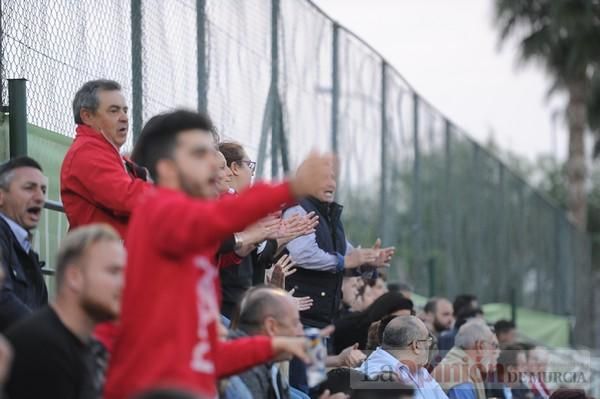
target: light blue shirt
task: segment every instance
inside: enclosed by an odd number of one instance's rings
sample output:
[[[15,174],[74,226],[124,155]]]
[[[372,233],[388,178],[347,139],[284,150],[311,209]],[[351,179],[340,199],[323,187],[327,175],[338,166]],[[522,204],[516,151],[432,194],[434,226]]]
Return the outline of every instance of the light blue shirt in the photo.
[[[387,351],[379,347],[369,356],[357,370],[372,378],[384,373],[393,372],[398,376],[401,382],[414,386],[415,390],[415,399],[449,399],[440,386],[433,378],[425,368],[421,367],[413,374],[408,367],[397,359]]]
[[[0,217],[6,221],[17,240],[20,245],[24,250],[27,254],[31,249],[31,244],[28,231],[18,224],[0,212]]]
[[[289,252],[290,256],[298,266],[306,269],[322,271],[329,271],[334,272],[337,270],[343,270],[344,266],[344,256],[348,254],[353,248],[351,244],[346,240],[347,246],[345,254],[332,254],[323,250],[318,246],[315,233],[304,235],[293,240],[286,245]],[[305,209],[298,205],[290,208],[285,211],[282,217],[286,219],[296,215],[305,216],[307,213]]]
[[[467,382],[455,386],[451,388],[448,392],[449,399],[477,399],[477,394],[474,386],[471,382]]]

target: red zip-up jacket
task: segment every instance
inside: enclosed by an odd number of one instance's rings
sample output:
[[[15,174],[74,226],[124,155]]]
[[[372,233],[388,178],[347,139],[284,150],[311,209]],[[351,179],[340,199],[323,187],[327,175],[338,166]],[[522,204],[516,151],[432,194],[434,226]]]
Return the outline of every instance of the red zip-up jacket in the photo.
[[[129,217],[135,205],[143,195],[152,185],[143,179],[137,177],[134,171],[128,171],[125,165],[126,161],[119,153],[116,147],[105,138],[101,133],[86,125],[78,125],[76,129],[76,137],[66,154],[61,167],[61,197],[65,211],[71,230],[80,226],[96,223],[106,223],[115,228],[122,238],[126,237],[127,228]],[[113,323],[101,323],[95,330],[94,334],[110,353],[114,341],[115,329]]]
[[[132,214],[127,239],[128,261],[125,273],[126,281],[122,299],[121,316],[114,348],[110,361],[105,388],[105,399],[124,399],[137,392],[156,386],[178,386],[212,398],[216,396],[216,379],[237,373],[271,359],[273,355],[270,338],[254,337],[228,342],[219,342],[217,330],[219,313],[218,290],[219,279],[214,257],[221,243],[225,238],[278,209],[281,204],[293,202],[289,184],[273,185],[258,184],[238,196],[212,201],[194,199],[181,192],[158,188],[145,197]]]
[[[106,223],[115,228],[122,237],[126,238],[127,226],[129,217],[134,207],[144,193],[152,185],[128,172],[125,166],[125,161],[115,146],[106,139],[101,133],[86,125],[77,125],[76,136],[63,161],[61,169],[61,197],[69,223],[71,229],[81,226],[94,223]]]

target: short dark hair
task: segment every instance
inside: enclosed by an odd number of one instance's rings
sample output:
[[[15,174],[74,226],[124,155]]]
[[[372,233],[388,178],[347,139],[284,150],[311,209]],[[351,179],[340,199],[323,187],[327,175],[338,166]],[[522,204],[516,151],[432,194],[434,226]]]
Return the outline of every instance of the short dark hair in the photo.
[[[494,325],[494,331],[497,335],[501,333],[506,333],[516,328],[516,326],[514,322],[507,320],[502,319],[497,321]]]
[[[147,168],[152,178],[156,181],[157,177],[156,166],[160,160],[172,158],[176,143],[177,135],[182,132],[188,130],[196,129],[208,132],[218,141],[218,137],[216,130],[212,121],[208,115],[186,110],[177,110],[153,116],[143,128],[132,152],[132,160],[139,165]]]
[[[453,304],[454,314],[456,315],[461,312],[462,309],[471,306],[472,302],[477,301],[479,301],[478,300],[477,296],[470,294],[461,294],[457,296],[456,296],[454,301]]]
[[[439,301],[444,299],[446,298],[438,297],[432,297],[425,305],[423,310],[427,313],[435,313],[438,305]]]
[[[550,395],[550,399],[586,399],[587,396],[584,390],[580,389],[559,388]]]
[[[526,355],[526,352],[522,346],[518,344],[513,344],[503,347],[497,360],[496,371],[497,369],[498,374],[502,374],[508,371],[507,368],[510,367],[516,367],[518,362],[517,359],[519,353]]]
[[[117,82],[113,80],[100,79],[98,80],[88,81],[77,91],[74,97],[72,106],[73,108],[74,120],[76,124],[82,124],[84,123],[80,115],[83,108],[95,112],[98,108],[99,104],[98,91],[121,91],[121,85]]]
[[[333,369],[327,372],[327,380],[320,384],[317,394],[321,395],[325,390],[329,390],[331,394],[342,392],[350,396],[354,391],[351,385],[354,382],[365,381],[369,379],[365,374],[359,371],[349,368],[342,367]]]
[[[405,291],[414,292],[414,289],[410,284],[402,282],[388,282],[388,291],[391,292],[398,292]]]
[[[42,172],[43,172],[41,165],[36,161],[32,158],[25,156],[19,156],[11,159],[0,165],[0,188],[7,190],[10,184],[14,170],[20,168],[25,167],[29,167],[37,169]]]
[[[461,309],[456,315],[455,329],[457,330],[469,320],[469,319],[484,315],[483,310],[479,307],[475,307],[470,306]]]
[[[245,151],[242,145],[236,142],[223,142],[219,144],[219,150],[224,156],[226,160],[227,166],[230,167],[232,163],[238,163],[244,159]]]

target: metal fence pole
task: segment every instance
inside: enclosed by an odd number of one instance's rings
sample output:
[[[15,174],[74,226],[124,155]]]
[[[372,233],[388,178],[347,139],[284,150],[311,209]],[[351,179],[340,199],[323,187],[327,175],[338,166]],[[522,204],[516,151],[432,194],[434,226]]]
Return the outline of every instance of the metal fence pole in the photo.
[[[26,79],[21,78],[19,79],[8,79],[9,110],[9,158],[27,155],[28,150],[27,139],[27,114]]]
[[[381,238],[384,243],[388,243],[390,238],[389,229],[390,221],[389,219],[390,213],[388,209],[388,172],[389,168],[388,151],[388,138],[387,103],[387,72],[388,66],[386,61],[382,59],[381,66],[381,150],[381,175],[380,198],[380,221],[379,225],[382,231]]]
[[[413,92],[413,147],[414,151],[413,172],[413,179],[412,205],[413,227],[413,266],[413,270],[419,271],[422,259],[422,241],[421,243],[422,229],[421,200],[420,152],[419,137],[419,98],[417,94]]]
[[[444,135],[444,147],[445,183],[445,192],[450,210],[444,216],[445,259],[443,266],[445,275],[445,294],[449,296],[457,294],[457,289],[455,276],[456,272],[455,267],[453,236],[452,232],[453,228],[453,215],[456,210],[456,206],[454,196],[454,191],[451,183],[452,175],[452,167],[451,136],[452,126],[450,121],[445,120]]]
[[[340,28],[338,22],[333,22],[332,56],[332,87],[331,132],[331,138],[332,152],[337,155],[338,151],[338,142],[339,120],[339,84],[340,86],[339,77],[339,32]]]
[[[131,49],[132,61],[132,120],[133,140],[136,141],[142,129],[143,121],[143,78],[142,39],[142,0],[131,0],[131,39],[132,45]]]
[[[280,7],[280,0],[272,0],[271,17],[271,90],[273,95],[274,107],[271,122],[271,172],[272,178],[277,178],[279,173],[279,157],[278,157],[281,133],[279,123],[281,118],[280,111],[280,106],[278,86],[279,70],[278,28]]]
[[[207,112],[208,108],[208,66],[206,32],[206,0],[197,0],[196,5],[197,45],[197,88],[198,102],[197,106],[199,112]]]

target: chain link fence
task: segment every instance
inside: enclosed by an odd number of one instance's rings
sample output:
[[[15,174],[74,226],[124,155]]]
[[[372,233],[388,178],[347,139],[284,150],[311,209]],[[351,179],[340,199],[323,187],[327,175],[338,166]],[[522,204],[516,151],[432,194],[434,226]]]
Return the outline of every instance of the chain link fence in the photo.
[[[378,237],[399,249],[390,276],[414,284],[418,293],[451,296],[465,292],[476,293],[483,302],[515,302],[521,306],[573,317],[573,343],[593,345],[590,244],[588,236],[577,231],[566,219],[565,212],[541,196],[497,158],[486,151],[412,89],[402,76],[369,46],[306,0],[115,0],[45,1],[1,0],[1,53],[2,103],[7,103],[6,78],[28,78],[28,112],[30,123],[69,137],[75,132],[70,103],[75,90],[87,80],[103,77],[119,81],[131,106],[134,138],[144,122],[156,113],[177,107],[208,110],[224,138],[239,140],[257,160],[260,177],[279,177],[291,169],[314,147],[338,152],[341,166],[337,193],[345,208],[345,221],[351,241],[369,246]]]

